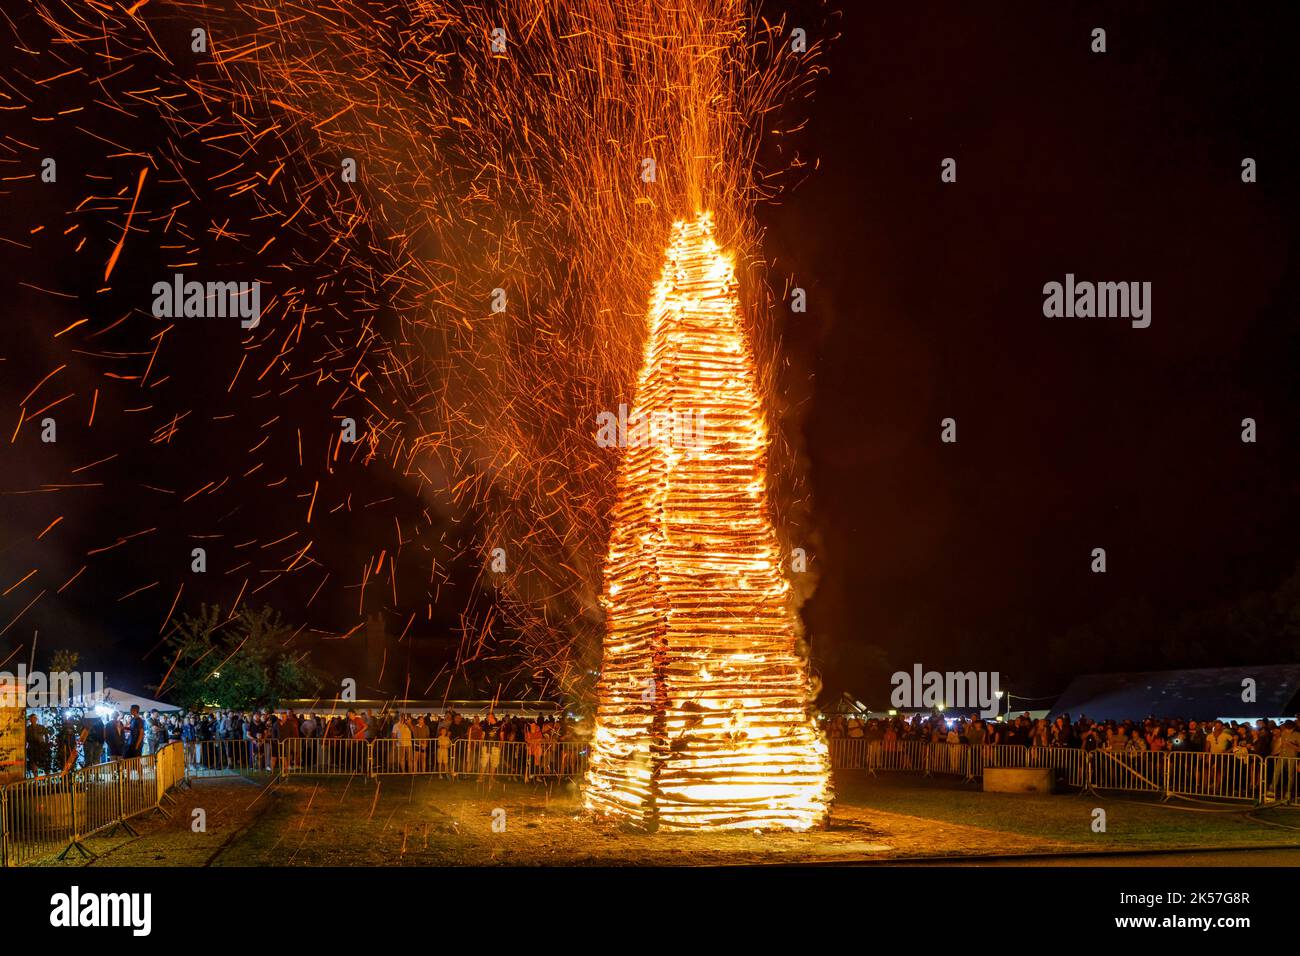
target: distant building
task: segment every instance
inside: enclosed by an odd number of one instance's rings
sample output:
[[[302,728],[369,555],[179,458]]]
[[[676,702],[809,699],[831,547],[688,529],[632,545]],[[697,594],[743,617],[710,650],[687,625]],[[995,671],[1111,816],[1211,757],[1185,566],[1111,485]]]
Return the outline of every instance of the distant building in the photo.
[[[371,698],[349,701],[325,698],[305,698],[293,700],[282,700],[276,710],[283,711],[291,709],[298,713],[343,714],[350,710],[360,713],[390,711],[412,714],[433,714],[437,716],[453,711],[469,718],[483,716],[490,712],[499,717],[517,716],[524,717],[546,716],[556,718],[569,712],[559,702],[540,700],[468,700],[428,699],[412,700]]]

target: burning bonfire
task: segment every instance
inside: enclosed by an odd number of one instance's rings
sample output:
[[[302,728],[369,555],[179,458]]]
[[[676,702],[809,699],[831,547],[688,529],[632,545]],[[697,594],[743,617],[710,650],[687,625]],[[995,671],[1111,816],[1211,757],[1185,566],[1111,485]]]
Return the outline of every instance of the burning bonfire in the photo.
[[[710,215],[675,224],[662,277],[651,297],[644,359],[635,394],[636,412],[648,424],[624,451],[605,573],[606,632],[586,801],[590,810],[652,829],[807,829],[825,822],[831,801],[827,749],[811,714],[811,689],[767,503],[766,478],[767,429],[749,348],[742,330],[733,262],[715,243]],[[691,420],[691,429],[662,426]]]

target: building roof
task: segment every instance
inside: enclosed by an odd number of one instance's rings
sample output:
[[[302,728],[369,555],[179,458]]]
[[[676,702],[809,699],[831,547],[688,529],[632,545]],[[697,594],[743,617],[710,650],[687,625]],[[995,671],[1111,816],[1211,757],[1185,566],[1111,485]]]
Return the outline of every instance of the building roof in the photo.
[[[1076,718],[1081,715],[1100,720],[1140,719],[1150,716],[1205,720],[1221,717],[1270,717],[1294,715],[1300,690],[1300,664],[1290,665],[1270,665],[1086,675],[1074,679],[1052,708],[1050,716],[1067,713]],[[1243,693],[1248,679],[1254,682],[1254,702],[1243,701]]]
[[[173,704],[148,698],[111,687],[105,687],[100,692],[73,699],[73,705],[88,706],[101,705],[119,712],[129,712],[131,705],[138,705],[143,713],[153,710],[166,713],[182,709]]]
[[[316,698],[315,699],[280,700],[278,710],[290,709],[302,713],[344,713],[348,710],[362,711],[399,711],[409,713],[430,713],[441,714],[451,711],[471,716],[491,711],[499,715],[558,714],[565,709],[562,704],[553,701],[535,700],[513,700],[383,699],[377,698],[343,701],[336,699]]]

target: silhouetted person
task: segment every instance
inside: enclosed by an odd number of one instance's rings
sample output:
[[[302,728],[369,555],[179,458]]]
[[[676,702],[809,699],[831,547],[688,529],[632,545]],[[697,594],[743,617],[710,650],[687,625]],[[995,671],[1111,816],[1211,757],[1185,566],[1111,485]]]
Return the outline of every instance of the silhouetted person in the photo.
[[[49,740],[47,728],[40,724],[35,714],[31,714],[28,719],[25,742],[27,767],[28,772],[33,775],[38,775],[48,772],[49,756]]]
[[[129,758],[142,756],[145,738],[145,724],[140,715],[140,709],[138,705],[132,705],[130,709],[130,716],[127,722],[125,740],[124,756]]]

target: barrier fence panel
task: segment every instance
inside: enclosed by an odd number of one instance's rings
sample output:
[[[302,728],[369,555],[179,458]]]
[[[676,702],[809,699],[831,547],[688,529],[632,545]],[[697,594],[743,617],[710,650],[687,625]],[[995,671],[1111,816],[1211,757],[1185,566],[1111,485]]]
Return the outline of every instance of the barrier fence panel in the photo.
[[[135,815],[157,808],[166,790],[184,779],[183,753],[179,743],[167,745],[154,754],[93,765],[59,774],[18,781],[0,788],[0,865],[16,866],[78,847],[85,856],[93,855],[80,845],[80,838],[98,833]]]
[[[1162,752],[1138,751],[1115,751],[1100,749],[1089,753],[1088,782],[1094,789],[1108,789],[1150,793],[1165,793],[1166,754]]]
[[[1186,752],[1172,752],[1168,755],[1166,793],[1184,796],[1259,801],[1264,774],[1263,758],[1256,755],[1227,753],[1221,754]]]
[[[280,742],[274,765],[285,774],[320,775],[432,775],[448,777],[505,777],[524,780],[541,777],[577,777],[585,774],[587,767],[587,745],[579,741],[542,741],[532,744],[523,741],[424,739],[405,740],[386,738],[369,742],[347,739],[294,738]]]
[[[926,771],[929,745],[927,741],[912,739],[894,740],[871,741],[867,748],[867,769],[873,773],[880,770]]]
[[[163,798],[170,790],[185,780],[186,776],[183,747],[180,742],[171,742],[158,752],[157,773],[157,781],[159,800]]]
[[[295,741],[279,742],[246,738],[192,741],[185,743],[185,760],[191,776],[200,777],[243,775],[270,773],[279,769],[279,752],[286,745]]]
[[[68,773],[13,782],[5,787],[3,827],[5,831],[6,866],[20,865],[55,853],[67,846],[73,834],[71,779]]]
[[[367,775],[370,771],[371,752],[366,741],[353,738],[294,738],[281,742],[284,772],[294,774],[339,775]]]
[[[465,758],[462,748],[457,748],[456,742],[449,737],[432,738],[429,743],[428,762],[430,773],[445,777],[456,775],[464,764]]]
[[[927,748],[926,772],[932,774],[951,774],[972,777],[972,763],[969,752],[971,749],[967,744],[949,742],[931,742]]]
[[[980,770],[986,767],[999,768],[1024,768],[1030,766],[1029,759],[1029,748],[1019,744],[986,744],[981,746],[980,761]]]
[[[145,755],[117,761],[115,765],[118,773],[121,796],[121,815],[124,820],[156,807],[158,794],[154,762],[156,755]]]
[[[828,740],[831,765],[832,769],[839,770],[867,770],[867,740],[862,737],[833,737]]]
[[[494,773],[499,776],[504,776],[513,779],[524,779],[528,772],[529,760],[526,743],[520,741],[502,741],[498,762]]]
[[[1283,805],[1300,805],[1300,757],[1269,756],[1265,762],[1264,798]]]
[[[371,773],[376,775],[387,774],[420,774],[427,773],[428,757],[427,739],[421,742],[424,746],[417,747],[415,740],[402,741],[395,738],[386,738],[373,741],[370,747]]]
[[[1072,746],[1027,747],[1016,743],[973,746],[916,740],[881,741],[862,738],[832,738],[828,740],[832,770],[905,770],[958,775],[974,779],[982,776],[984,768],[1044,768],[1053,770],[1059,783],[1081,789],[1089,784],[1089,772],[1095,772],[1092,785],[1098,788],[1154,793],[1181,792],[1251,800],[1263,784],[1279,791],[1278,801],[1296,803],[1300,758],[1271,758],[1268,767],[1243,768],[1225,764],[1212,777],[1213,791],[1205,789],[1195,768],[1198,757],[1214,761],[1210,754],[1181,754],[1178,758],[1190,765],[1169,790],[1164,752],[1098,750],[1091,753]]]
[[[555,776],[563,778],[580,777],[586,775],[588,749],[586,744],[578,741],[555,741],[543,744],[541,768],[538,776]]]
[[[938,774],[961,774],[968,778],[981,777],[984,768],[1046,768],[1054,771],[1058,780],[1069,787],[1225,799],[1300,805],[1300,758],[1207,753],[1097,750],[1089,752],[1073,747],[1031,747],[1001,744],[975,747],[917,740],[868,741],[863,738],[830,738],[829,743],[832,770],[907,770]]]
[[[117,763],[107,763],[88,767],[71,775],[70,787],[74,795],[78,835],[86,836],[118,823],[121,808]]]
[[[1072,786],[1083,786],[1084,755],[1082,751],[1070,748],[1050,748],[1061,752],[1031,759],[1030,751],[1049,748],[1029,748],[1019,745],[992,745],[970,746],[965,743],[911,739],[883,741],[841,737],[828,739],[832,770],[897,770],[960,775],[971,778],[980,776],[985,765],[995,767],[1029,767],[1032,759],[1041,761],[1031,765],[1051,767],[1060,770]]]
[[[461,739],[454,750],[453,773],[481,778],[498,777],[524,780],[545,777],[579,777],[586,773],[587,746],[581,742],[573,741],[502,741]]]
[[[522,778],[527,770],[525,745],[519,741],[477,740],[462,739],[456,742],[453,758],[454,770],[459,774],[466,774],[483,779],[499,777],[504,778]]]
[[[1086,753],[1078,748],[1057,746],[1053,747],[1028,747],[1028,766],[1047,768],[1054,770],[1058,779],[1062,781],[1068,786],[1078,788],[1084,787],[1086,778]]]

